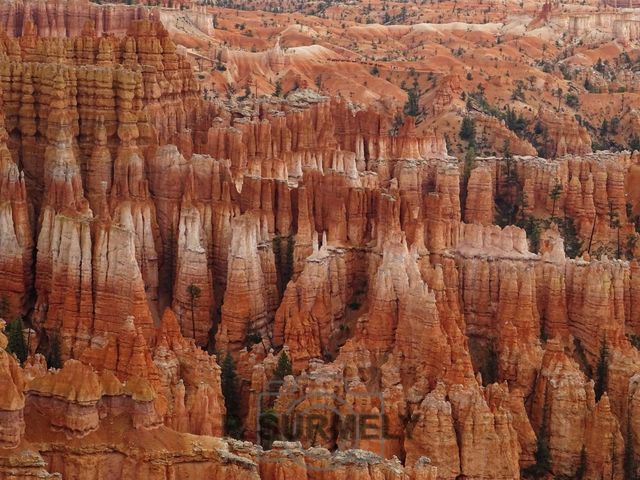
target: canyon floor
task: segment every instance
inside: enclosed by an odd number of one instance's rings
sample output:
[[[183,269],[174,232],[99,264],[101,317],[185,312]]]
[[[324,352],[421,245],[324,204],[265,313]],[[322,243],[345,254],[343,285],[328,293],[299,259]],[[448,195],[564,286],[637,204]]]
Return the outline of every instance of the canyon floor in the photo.
[[[389,1],[220,0],[201,5],[185,0],[92,3],[87,0],[0,0],[0,480],[223,479],[279,480],[640,479],[640,5],[634,0],[547,2],[501,0]]]

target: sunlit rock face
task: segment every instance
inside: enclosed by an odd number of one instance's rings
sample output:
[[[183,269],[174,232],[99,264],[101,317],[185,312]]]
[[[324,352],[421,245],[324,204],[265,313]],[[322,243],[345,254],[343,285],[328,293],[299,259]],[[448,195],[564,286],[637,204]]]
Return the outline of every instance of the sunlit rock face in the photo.
[[[42,2],[7,0],[0,9],[0,478],[174,479],[182,478],[374,480],[515,479],[528,477],[635,478],[640,460],[640,242],[640,176],[637,48],[640,20],[634,2],[596,4],[509,4],[498,10],[464,1],[456,5],[411,3],[306,5],[285,0],[275,9],[265,0],[234,2],[233,9],[182,1],[100,5],[81,0]],[[361,421],[374,435],[362,436]]]

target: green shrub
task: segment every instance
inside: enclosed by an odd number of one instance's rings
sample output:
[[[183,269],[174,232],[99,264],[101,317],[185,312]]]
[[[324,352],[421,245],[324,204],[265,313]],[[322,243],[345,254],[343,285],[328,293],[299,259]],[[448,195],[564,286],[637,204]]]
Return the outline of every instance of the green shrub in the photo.
[[[8,342],[7,351],[14,354],[22,364],[28,357],[27,346],[24,340],[23,330],[24,328],[22,316],[18,316],[9,324],[7,332]]]

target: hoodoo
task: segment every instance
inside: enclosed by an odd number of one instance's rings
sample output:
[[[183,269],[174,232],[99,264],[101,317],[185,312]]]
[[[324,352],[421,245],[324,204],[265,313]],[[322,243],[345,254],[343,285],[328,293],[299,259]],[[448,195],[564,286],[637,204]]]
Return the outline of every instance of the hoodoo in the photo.
[[[0,0],[0,479],[164,480],[190,478],[277,480],[635,479],[640,475],[640,2],[628,0],[470,2],[236,0],[220,2],[194,1]]]

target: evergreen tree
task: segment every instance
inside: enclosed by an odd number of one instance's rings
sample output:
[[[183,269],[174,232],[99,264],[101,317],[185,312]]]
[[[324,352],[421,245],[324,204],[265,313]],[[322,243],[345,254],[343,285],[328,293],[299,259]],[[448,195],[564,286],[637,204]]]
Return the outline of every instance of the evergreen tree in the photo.
[[[221,388],[225,400],[226,412],[224,425],[225,429],[225,434],[239,439],[241,432],[241,424],[238,412],[239,398],[236,385],[236,377],[235,364],[231,355],[227,353],[224,359],[221,370]]]
[[[630,420],[627,423],[627,431],[625,441],[625,447],[623,467],[624,469],[624,478],[630,480],[638,480],[637,470],[637,466],[634,449],[633,442],[633,433],[630,426]]]
[[[190,300],[191,317],[192,325],[192,332],[194,340],[196,339],[195,319],[194,314],[195,304],[195,300],[201,296],[201,288],[194,284],[187,285],[187,292],[189,296]]]
[[[548,435],[544,426],[538,437],[536,452],[535,453],[536,467],[540,473],[546,472],[550,471],[551,467],[551,457],[548,442]]]
[[[617,134],[619,129],[620,121],[619,117],[615,116],[611,119],[611,121],[609,127],[609,132],[614,135],[616,135]]]
[[[62,362],[61,357],[59,336],[56,332],[51,336],[50,341],[49,352],[47,356],[47,366],[50,368],[54,368],[58,369],[62,367]]]
[[[554,92],[555,94],[558,98],[558,105],[557,110],[560,110],[561,105],[561,101],[563,97],[563,93],[564,93],[562,88],[558,87],[558,89]]]
[[[476,132],[475,128],[475,120],[469,116],[465,116],[462,122],[459,135],[461,139],[469,142],[471,146],[475,145],[475,136]]]
[[[552,188],[552,189],[548,196],[553,200],[551,217],[554,218],[555,216],[555,211],[556,203],[560,196],[562,192],[562,184],[558,183]]]
[[[488,356],[487,360],[486,365],[482,374],[483,385],[486,386],[493,383],[497,382],[499,379],[498,372],[499,374],[499,361],[498,354],[495,347],[495,342],[496,341],[492,340],[488,350]]]
[[[565,253],[568,257],[573,258],[577,257],[580,253],[582,249],[582,242],[579,238],[574,220],[569,217],[565,217],[560,223],[560,228],[564,241],[564,245]]]
[[[586,472],[586,459],[587,461],[586,450],[584,446],[583,446],[581,450],[580,457],[580,462],[578,467],[574,476],[576,480],[584,480],[584,479]]]
[[[8,299],[6,295],[3,295],[0,299],[0,318],[6,319],[6,318],[9,314],[10,306],[9,308],[9,303]]]
[[[540,432],[545,434],[538,437],[537,446],[535,454],[535,458],[536,462],[532,468],[532,473],[537,476],[541,476],[547,473],[551,468],[551,459],[546,432]]]
[[[262,342],[262,338],[260,334],[255,331],[251,330],[247,334],[245,338],[245,345],[249,350],[254,345]]]
[[[603,394],[606,392],[608,384],[608,367],[609,363],[608,356],[608,347],[605,339],[603,339],[601,343],[598,362],[596,368],[596,376],[594,388],[596,401],[599,401]]]
[[[279,263],[282,251],[281,239],[282,238],[278,236],[274,236],[272,243],[272,248],[275,258],[276,263]]]
[[[518,226],[522,228],[526,231],[527,237],[531,251],[537,253],[539,249],[539,245],[541,230],[540,221],[531,215],[523,215],[523,219],[522,217],[517,223]]]
[[[627,259],[632,261],[634,257],[634,253],[638,239],[638,238],[637,234],[628,234],[627,236],[625,248],[625,254]]]
[[[8,341],[7,351],[16,355],[16,356],[22,364],[28,357],[26,342],[25,344],[23,333],[23,321],[22,316],[18,316],[14,321],[9,324],[7,333]]]
[[[546,475],[550,472],[552,467],[551,456],[549,447],[548,428],[549,415],[548,406],[548,391],[545,387],[542,415],[542,419],[540,429],[537,435],[537,441],[536,450],[534,456],[535,460],[535,464],[531,465],[524,470],[524,474],[536,478],[546,478]]]
[[[270,449],[275,440],[282,439],[279,430],[279,417],[275,411],[271,408],[266,408],[260,412],[259,420],[260,436],[260,445],[265,449]]]
[[[392,136],[396,136],[404,123],[404,119],[403,115],[399,114],[395,114],[393,122],[389,133]]]
[[[238,99],[241,101],[248,99],[251,97],[251,89],[249,84],[247,83],[244,88],[244,95]]]
[[[282,92],[282,87],[280,79],[275,82],[275,85],[274,96],[279,97],[281,96]]]
[[[506,168],[506,185],[511,189],[515,188],[518,184],[518,179],[517,172],[514,165],[514,161],[511,150],[510,141],[509,139],[506,139],[503,144],[503,151],[502,153]],[[517,207],[511,199],[513,213],[515,213]],[[514,219],[511,219],[511,223],[513,223]]]
[[[525,100],[525,96],[524,91],[523,89],[524,85],[522,81],[518,81],[516,88],[512,93],[511,98],[512,101],[518,100],[524,102]]]
[[[509,175],[511,168],[511,160],[513,159],[510,146],[510,138],[509,140],[508,138],[504,140],[503,144],[503,148],[502,155],[506,162],[507,160],[507,175]]]
[[[281,381],[288,375],[292,375],[293,371],[292,368],[292,364],[287,353],[283,350],[280,355],[274,372],[274,379]]]
[[[577,95],[572,93],[568,93],[565,97],[566,104],[570,107],[573,108],[578,108],[579,106],[579,99]]]
[[[472,169],[474,168],[476,157],[476,152],[474,147],[470,145],[470,146],[465,155],[464,159],[462,179],[461,196],[461,205],[464,215],[464,210],[466,206],[467,191],[468,183]]]
[[[293,236],[289,236],[287,240],[287,246],[285,262],[285,269],[283,273],[283,284],[285,289],[291,279],[293,274],[294,262],[294,252],[295,244]]]
[[[416,88],[413,88],[407,91],[408,98],[404,106],[404,113],[409,116],[414,116],[414,117],[418,116],[420,112],[419,101],[419,94]]]
[[[468,180],[473,169],[475,165],[476,156],[476,152],[475,148],[471,147],[467,151],[465,155],[464,162],[464,169],[463,174],[464,178]]]
[[[613,205],[610,201],[608,214],[609,218],[609,225],[611,229],[615,229],[617,232],[617,258],[620,258],[621,254],[620,241],[620,232],[621,224],[619,214],[616,210],[613,209]]]
[[[537,436],[537,442],[536,451],[534,456],[536,463],[526,469],[526,473],[536,477],[542,477],[548,473],[551,469],[551,458],[548,440],[547,424],[548,420],[548,410],[546,396],[546,391],[545,394],[545,402],[543,408],[543,415],[541,428]]]
[[[594,86],[589,79],[590,78],[586,78],[584,82],[584,87],[587,91],[592,93],[596,90]]]
[[[548,336],[546,324],[546,320],[543,316],[540,319],[540,338],[544,345],[548,339]]]
[[[282,296],[286,285],[284,281],[282,258],[282,240],[280,236],[274,236],[272,243],[272,248],[274,255],[275,264],[276,270],[276,276],[278,291],[280,296]]]
[[[274,236],[272,243],[272,249],[274,254],[276,269],[278,290],[281,296],[282,295],[293,275],[294,251],[295,244],[293,236],[286,237],[286,243],[285,248],[283,251],[282,237],[278,236]]]

